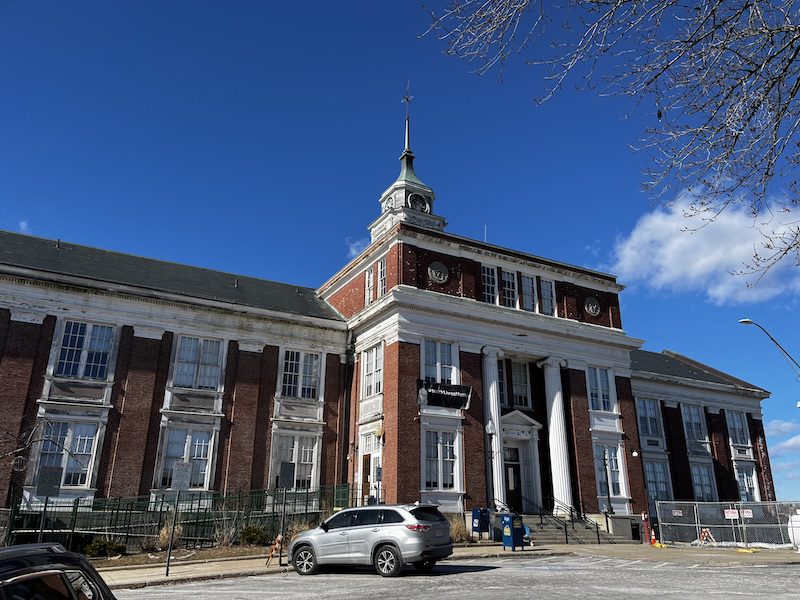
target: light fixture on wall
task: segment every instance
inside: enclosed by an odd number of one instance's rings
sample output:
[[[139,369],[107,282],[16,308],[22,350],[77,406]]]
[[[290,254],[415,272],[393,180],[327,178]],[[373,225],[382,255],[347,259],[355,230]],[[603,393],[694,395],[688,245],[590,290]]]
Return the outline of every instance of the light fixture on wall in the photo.
[[[487,423],[485,427],[485,431],[487,435],[492,436],[496,435],[496,430],[495,426],[494,421],[490,419]]]
[[[634,458],[638,458],[639,454],[639,451],[635,449],[633,449],[631,453],[632,457]]]

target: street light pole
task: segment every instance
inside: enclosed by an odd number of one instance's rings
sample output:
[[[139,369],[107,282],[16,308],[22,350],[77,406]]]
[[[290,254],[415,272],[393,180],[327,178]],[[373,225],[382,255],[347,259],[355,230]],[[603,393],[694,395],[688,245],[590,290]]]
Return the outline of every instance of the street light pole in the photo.
[[[754,325],[763,331],[781,352],[785,358],[789,361],[790,365],[800,380],[800,364],[766,329],[758,323],[748,318],[739,319],[739,324]]]

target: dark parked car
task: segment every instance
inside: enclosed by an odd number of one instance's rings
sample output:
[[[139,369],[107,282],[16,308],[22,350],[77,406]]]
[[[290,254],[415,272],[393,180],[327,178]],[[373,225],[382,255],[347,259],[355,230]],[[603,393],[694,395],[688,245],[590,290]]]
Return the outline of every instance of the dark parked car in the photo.
[[[82,555],[66,551],[60,544],[27,544],[0,549],[0,599],[5,600],[115,600],[115,597],[97,572]]]
[[[399,576],[404,564],[412,564],[420,571],[430,571],[438,560],[451,555],[453,551],[449,522],[439,511],[435,505],[420,504],[369,506],[342,510],[329,518],[318,527],[301,533],[292,540],[289,547],[289,561],[300,575],[309,575],[315,573],[320,565],[335,564],[372,565],[381,576]]]

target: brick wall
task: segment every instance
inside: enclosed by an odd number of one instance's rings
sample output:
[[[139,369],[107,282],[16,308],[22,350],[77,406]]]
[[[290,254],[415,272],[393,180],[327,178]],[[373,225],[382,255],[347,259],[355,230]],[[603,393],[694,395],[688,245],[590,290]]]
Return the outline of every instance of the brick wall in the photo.
[[[678,500],[694,500],[694,496],[692,484],[690,467],[680,406],[670,407],[662,404],[662,413],[667,450],[669,454],[669,460],[674,498]]]
[[[476,274],[479,274],[479,263],[472,260],[440,253],[413,246],[407,243],[402,246],[403,255],[401,281],[404,284],[422,289],[450,295],[476,299]],[[429,265],[435,261],[444,264],[449,272],[449,278],[445,283],[440,284],[430,279],[428,272]]]
[[[711,444],[712,456],[714,460],[714,469],[719,501],[739,501],[739,493],[730,452],[729,438],[726,419],[723,411],[717,414],[706,412],[707,427]]]
[[[363,271],[357,275],[348,283],[340,289],[333,293],[327,301],[346,318],[350,318],[359,312],[364,309],[365,287],[365,277]]]
[[[610,327],[621,328],[621,324],[618,295],[611,293],[592,289],[561,281],[555,281],[555,290],[558,315],[564,318],[572,319],[582,322]],[[585,302],[588,297],[594,297],[599,301],[601,308],[600,314],[595,318],[584,310]]]
[[[774,485],[770,462],[763,425],[763,421],[759,419],[754,419],[749,412],[747,417],[751,440],[757,465],[758,483],[762,501],[772,501],[776,500]]]
[[[11,321],[8,311],[3,311],[0,320],[3,324],[0,334],[4,333],[3,350],[0,360],[0,416],[4,425],[0,437],[0,454],[5,454],[19,448],[18,438],[28,428],[32,426],[35,420],[35,400],[42,391],[43,379],[53,335],[54,319],[48,316],[42,324]],[[10,500],[11,490],[11,464],[14,457],[8,456],[0,461],[0,468],[4,475],[0,480],[0,501],[7,506]],[[18,486],[23,483],[25,472],[13,475],[14,484]],[[29,451],[22,455],[29,456]]]
[[[260,379],[257,408],[254,415],[255,425],[255,431],[252,451],[254,455],[251,470],[251,488],[256,489],[263,489],[268,487],[268,482],[270,462],[269,460],[272,440],[271,431],[271,418],[274,408],[274,397],[277,383],[279,356],[279,347],[268,345],[263,350],[260,357]]]
[[[127,380],[128,376],[134,332],[132,326],[122,326],[120,333],[111,398],[112,407],[109,412],[103,443],[100,454],[96,484],[97,490],[96,495],[100,497],[109,497],[111,493],[111,478],[113,474],[116,454],[120,446],[120,430],[121,420],[120,407],[124,400],[124,385]]]
[[[108,496],[131,496],[148,494],[153,482],[153,476],[157,453],[160,415],[159,410],[163,403],[173,336],[171,332],[165,332],[161,340],[132,337],[129,364],[123,390],[120,394],[121,401],[115,408],[119,413],[118,446],[113,457],[113,465],[107,486]]]
[[[482,359],[481,354],[460,352],[461,381],[462,385],[472,386],[472,393],[470,407],[465,413],[463,430],[465,498],[464,507],[466,511],[476,507],[485,507],[487,503],[486,462],[486,454],[484,428],[484,403],[482,385]]]
[[[633,514],[649,511],[648,507],[638,423],[630,378],[624,377],[616,377],[615,380],[618,406],[620,411],[624,445],[629,491],[632,504],[631,509]],[[633,449],[638,451],[637,458],[632,455]]]
[[[326,364],[325,399],[323,410],[323,422],[324,420],[322,443],[322,458],[320,480],[320,485],[332,485],[337,483],[337,469],[338,461],[340,411],[343,399],[343,393],[342,380],[343,370],[339,355],[335,354],[327,354],[325,358]]]
[[[577,488],[573,488],[573,495],[587,513],[600,513],[597,495],[597,487],[594,462],[593,446],[591,438],[589,414],[589,406],[586,382],[586,374],[583,370],[568,369],[569,387],[569,409],[573,442],[571,450],[574,454],[571,461],[574,465]]]
[[[383,488],[387,503],[412,502],[419,499],[420,479],[420,441],[416,382],[419,376],[420,350],[419,345],[400,342],[385,346],[384,359],[384,416],[385,442],[383,452]]]

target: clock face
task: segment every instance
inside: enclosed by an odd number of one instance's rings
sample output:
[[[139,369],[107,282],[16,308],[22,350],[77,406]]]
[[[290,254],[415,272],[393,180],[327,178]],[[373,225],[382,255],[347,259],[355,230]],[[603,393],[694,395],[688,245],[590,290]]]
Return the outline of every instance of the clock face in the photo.
[[[411,194],[408,199],[409,206],[413,209],[422,212],[430,212],[428,201],[424,197],[419,194]]]
[[[601,307],[599,302],[595,297],[590,297],[585,300],[584,308],[585,312],[593,317],[599,316],[601,312]]]

